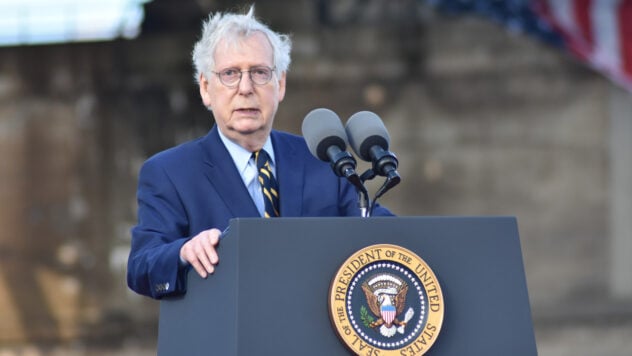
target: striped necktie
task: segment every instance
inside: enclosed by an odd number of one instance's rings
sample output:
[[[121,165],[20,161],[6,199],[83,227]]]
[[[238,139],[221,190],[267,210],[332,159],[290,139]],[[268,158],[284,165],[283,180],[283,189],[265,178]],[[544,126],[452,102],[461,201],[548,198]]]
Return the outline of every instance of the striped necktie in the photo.
[[[280,215],[279,210],[279,193],[278,184],[270,168],[270,159],[266,151],[262,149],[262,150],[253,153],[258,173],[258,179],[261,186],[265,208],[264,218],[277,217]]]

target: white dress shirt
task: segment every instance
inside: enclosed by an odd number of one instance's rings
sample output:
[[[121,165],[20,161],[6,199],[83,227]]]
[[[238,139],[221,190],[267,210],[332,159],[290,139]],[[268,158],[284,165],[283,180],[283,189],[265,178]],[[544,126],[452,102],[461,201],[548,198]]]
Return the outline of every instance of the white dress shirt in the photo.
[[[220,129],[218,132],[221,140],[228,151],[241,177],[261,216],[264,217],[265,207],[261,186],[257,178],[258,174],[255,162],[252,153],[232,141],[223,135]],[[276,177],[275,155],[269,135],[263,147],[270,157],[270,167],[275,177]]]

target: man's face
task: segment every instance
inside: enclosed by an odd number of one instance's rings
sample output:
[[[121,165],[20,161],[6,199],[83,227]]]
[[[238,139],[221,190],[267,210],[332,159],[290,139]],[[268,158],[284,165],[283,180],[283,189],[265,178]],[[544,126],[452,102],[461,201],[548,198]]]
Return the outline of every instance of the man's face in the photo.
[[[279,78],[275,73],[269,82],[262,85],[254,84],[247,72],[243,72],[241,79],[235,87],[229,87],[223,84],[215,74],[209,73],[210,78],[200,77],[200,92],[204,104],[212,110],[217,124],[222,133],[233,141],[248,149],[253,137],[257,141],[265,140],[270,133],[279,102],[283,100],[285,92],[285,72]],[[246,71],[258,66],[274,67],[272,47],[263,33],[258,32],[239,41],[236,45],[228,45],[223,39],[218,45],[214,55],[215,66],[211,71],[218,72],[230,68],[234,68],[240,71]]]

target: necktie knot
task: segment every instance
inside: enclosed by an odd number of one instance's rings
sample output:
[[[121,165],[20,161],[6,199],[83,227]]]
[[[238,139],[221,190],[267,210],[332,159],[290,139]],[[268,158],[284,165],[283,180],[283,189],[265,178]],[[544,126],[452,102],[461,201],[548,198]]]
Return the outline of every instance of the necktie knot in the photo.
[[[258,173],[258,179],[262,190],[265,209],[264,216],[267,218],[280,216],[279,203],[279,193],[278,184],[272,172],[270,165],[270,158],[267,152],[263,149],[254,153],[253,153]]]
[[[265,166],[267,170],[271,171],[270,165],[270,158],[267,152],[263,149],[260,149],[262,150],[253,153],[253,154],[257,168],[258,171],[262,169]]]

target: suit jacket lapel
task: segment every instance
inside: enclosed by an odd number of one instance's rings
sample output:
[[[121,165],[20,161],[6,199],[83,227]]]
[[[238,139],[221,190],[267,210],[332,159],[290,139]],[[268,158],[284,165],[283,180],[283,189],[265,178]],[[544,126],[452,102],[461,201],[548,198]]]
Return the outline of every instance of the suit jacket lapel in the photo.
[[[272,131],[271,136],[275,152],[277,179],[279,186],[281,217],[294,217],[301,216],[303,196],[303,188],[304,160],[297,157],[298,153],[290,143],[275,131]]]
[[[258,211],[251,197],[242,181],[242,179],[227,150],[219,138],[218,129],[215,124],[208,135],[200,142],[205,158],[204,173],[233,216],[236,217],[260,217]]]

